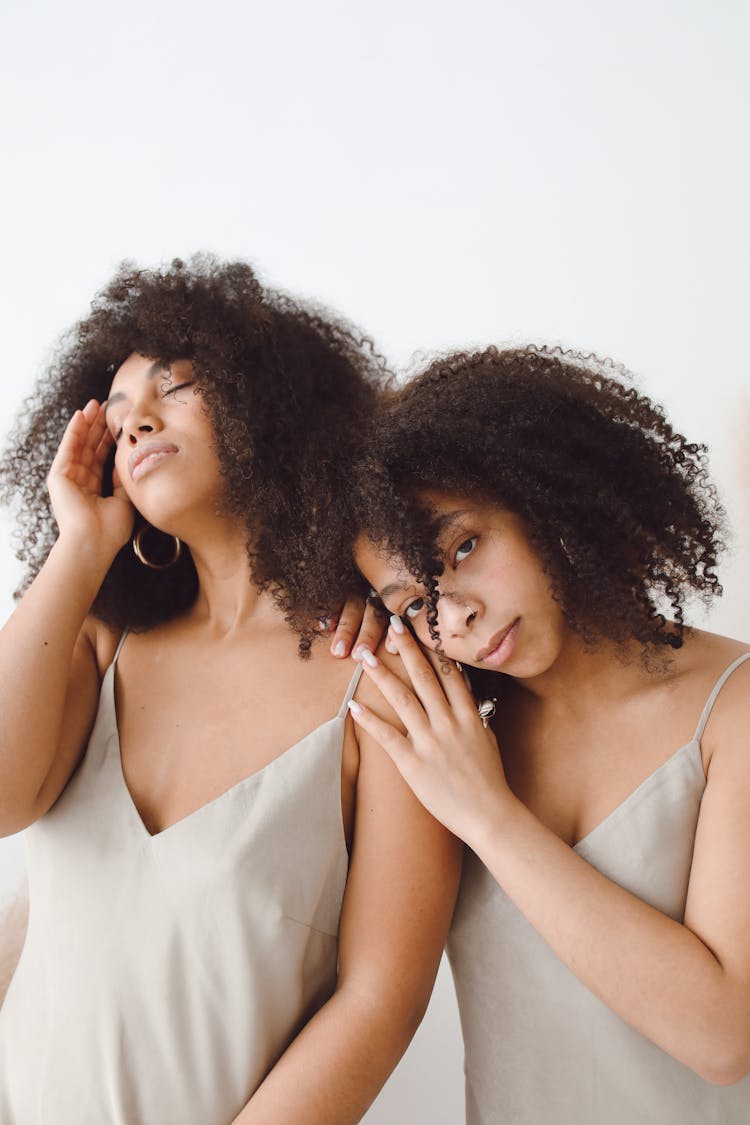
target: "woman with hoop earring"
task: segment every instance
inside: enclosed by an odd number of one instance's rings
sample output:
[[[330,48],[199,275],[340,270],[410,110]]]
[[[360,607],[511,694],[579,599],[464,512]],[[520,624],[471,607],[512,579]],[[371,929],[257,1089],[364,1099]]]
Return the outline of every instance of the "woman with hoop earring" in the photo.
[[[380,360],[351,328],[260,285],[248,265],[201,257],[154,272],[124,267],[101,294],[29,401],[1,467],[4,496],[17,504],[24,534],[28,587],[0,637],[0,832],[26,831],[31,916],[23,952],[0,1016],[0,1119],[10,1125],[157,1122],[252,1125],[283,1121],[345,1125],[359,1120],[410,1040],[428,1001],[453,906],[460,866],[456,843],[422,808],[371,738],[357,735],[346,706],[355,695],[381,706],[359,673],[321,649],[319,625],[299,608],[300,582],[319,564],[315,550],[335,500],[331,485],[351,444],[346,437],[387,376]],[[336,606],[320,605],[315,616],[330,618]]]

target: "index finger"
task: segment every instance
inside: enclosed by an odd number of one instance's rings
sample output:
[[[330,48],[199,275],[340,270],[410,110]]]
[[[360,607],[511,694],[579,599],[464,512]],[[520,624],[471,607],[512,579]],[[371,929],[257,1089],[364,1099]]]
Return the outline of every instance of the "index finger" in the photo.
[[[446,677],[440,675],[439,671],[428,658],[427,654],[407,629],[400,617],[393,615],[390,620],[389,641],[389,651],[392,646],[400,657],[416,694],[426,711],[436,713],[441,709],[450,708],[450,704],[443,686]]]
[[[467,683],[461,665],[435,650],[421,645],[405,627],[400,618],[395,615],[390,618],[389,640],[396,643],[399,653],[408,669],[407,661],[415,659],[411,654],[417,653],[429,663],[444,695],[452,709],[458,714],[464,712],[476,712],[476,705],[470,688]]]

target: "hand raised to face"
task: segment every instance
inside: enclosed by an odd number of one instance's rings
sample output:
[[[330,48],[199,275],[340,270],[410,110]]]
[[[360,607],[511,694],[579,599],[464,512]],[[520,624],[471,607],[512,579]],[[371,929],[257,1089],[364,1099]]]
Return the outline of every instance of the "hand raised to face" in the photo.
[[[411,684],[410,689],[367,648],[360,654],[364,670],[393,708],[406,729],[405,735],[354,700],[349,704],[354,718],[387,752],[422,804],[452,832],[470,844],[475,833],[485,818],[498,816],[498,802],[512,798],[506,782],[494,732],[484,726],[471,693],[457,666],[433,653],[427,654],[405,628],[400,618],[393,616],[388,636],[389,644],[400,655]]]
[[[134,510],[115,472],[113,496],[102,497],[103,467],[113,443],[106,424],[104,404],[91,399],[83,409],[76,411],[68,424],[48,475],[48,487],[53,510],[61,536],[74,536],[78,541],[91,545],[104,555],[113,557],[129,538],[133,528]]]

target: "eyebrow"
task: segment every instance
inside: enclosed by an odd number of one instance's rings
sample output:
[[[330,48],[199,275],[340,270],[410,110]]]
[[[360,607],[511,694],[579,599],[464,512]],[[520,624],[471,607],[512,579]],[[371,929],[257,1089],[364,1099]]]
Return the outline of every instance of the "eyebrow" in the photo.
[[[148,369],[145,376],[145,381],[150,381],[160,372],[170,370],[158,362],[154,362]],[[109,398],[105,406],[105,416],[111,406],[122,400],[128,398],[124,392],[117,392]]]
[[[379,598],[383,601],[394,594],[406,591],[409,587],[409,585],[405,583],[393,583],[386,586],[380,591],[378,593]]]
[[[453,525],[457,523],[464,517],[470,513],[472,509],[457,509],[457,510],[447,513],[441,517],[436,521],[436,526],[438,534],[451,529]]]
[[[449,530],[465,516],[470,513],[471,509],[458,509],[442,516],[436,522],[436,527],[438,535],[440,535],[447,530]],[[407,591],[413,583],[406,583],[392,583],[387,585],[377,593],[379,597],[383,602],[391,595]]]

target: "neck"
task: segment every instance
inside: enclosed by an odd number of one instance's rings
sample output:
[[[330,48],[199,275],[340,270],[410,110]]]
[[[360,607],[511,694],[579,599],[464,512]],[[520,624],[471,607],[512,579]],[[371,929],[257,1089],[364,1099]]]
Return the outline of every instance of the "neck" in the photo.
[[[603,641],[587,646],[578,634],[569,631],[557,659],[546,671],[537,676],[515,681],[517,687],[535,696],[540,703],[562,708],[567,711],[587,711],[592,708],[599,710],[608,702],[613,704],[640,688],[655,674],[645,667],[642,658],[642,646],[636,642],[630,642],[622,646]]]
[[[282,619],[270,595],[266,593],[259,593],[252,579],[246,546],[247,534],[244,528],[240,528],[225,520],[217,520],[214,526],[202,529],[202,535],[193,537],[188,543],[197,573],[199,585],[198,596],[191,615],[218,638],[233,634],[251,622],[256,625],[277,625]]]

